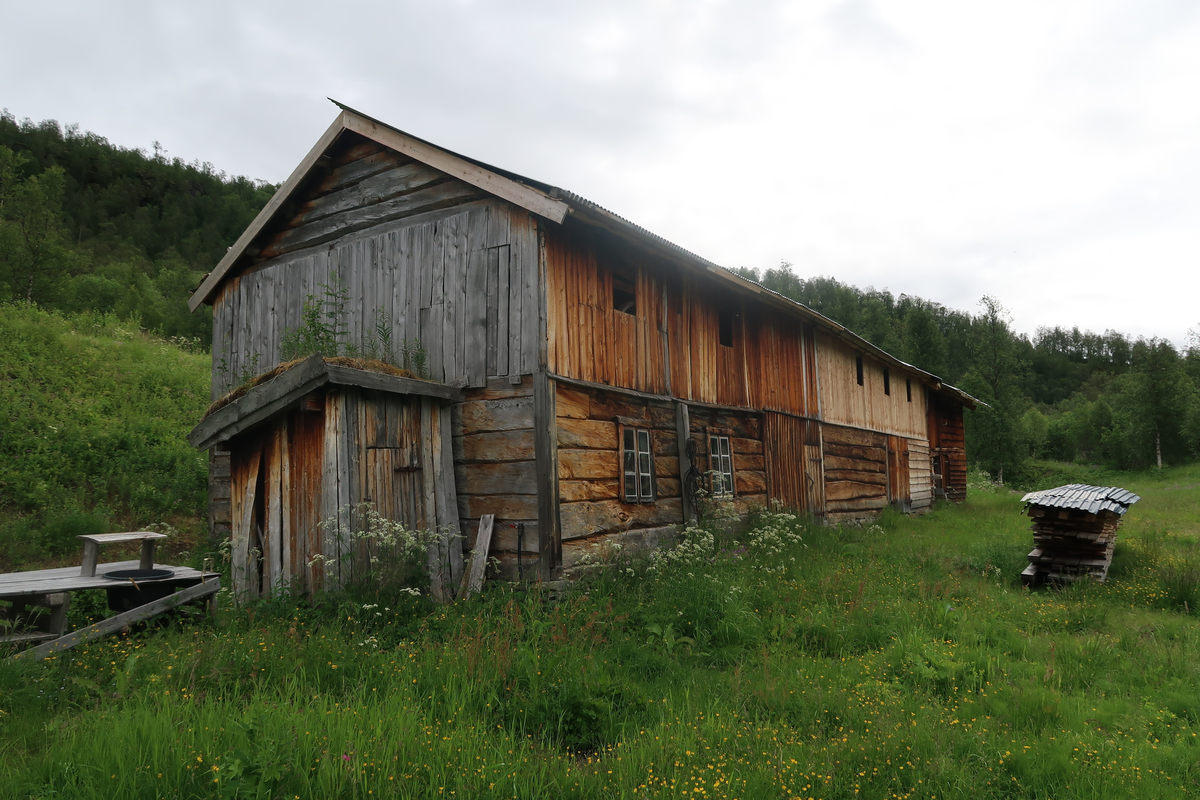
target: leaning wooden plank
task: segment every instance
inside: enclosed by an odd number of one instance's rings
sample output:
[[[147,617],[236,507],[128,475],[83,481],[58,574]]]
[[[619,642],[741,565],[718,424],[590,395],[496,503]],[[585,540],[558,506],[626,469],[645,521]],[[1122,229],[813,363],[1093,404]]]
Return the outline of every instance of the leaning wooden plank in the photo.
[[[469,570],[464,573],[463,588],[460,594],[461,598],[465,599],[482,590],[487,563],[487,558],[494,526],[494,514],[485,514],[481,516],[476,542],[471,554]]]
[[[41,659],[70,648],[81,643],[119,630],[131,624],[157,615],[191,601],[213,595],[220,589],[220,579],[212,579],[193,586],[61,637],[21,653],[16,654],[13,658]]]

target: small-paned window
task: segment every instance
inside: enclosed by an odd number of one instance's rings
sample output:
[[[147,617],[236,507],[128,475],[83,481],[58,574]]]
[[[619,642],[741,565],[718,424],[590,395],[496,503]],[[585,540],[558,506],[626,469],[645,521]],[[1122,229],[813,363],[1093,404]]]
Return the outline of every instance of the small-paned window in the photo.
[[[655,501],[654,482],[654,471],[651,442],[650,430],[622,426],[623,497],[627,503],[651,503]]]
[[[864,371],[863,358],[860,356],[856,358],[856,366],[857,384],[861,386],[864,385]]]
[[[890,396],[890,373],[888,368],[884,368],[883,373],[883,377],[884,391],[885,395]]]
[[[718,311],[719,334],[719,341],[720,345],[728,347],[733,347],[734,329],[734,313],[732,309],[728,308],[723,308]]]
[[[612,274],[613,296],[613,310],[632,315],[636,315],[636,290],[632,274],[623,271],[613,270]]]
[[[722,435],[709,435],[710,471],[713,497],[728,497],[734,495],[734,485],[730,438]]]
[[[912,390],[911,379],[906,379],[905,383],[906,385],[906,392],[907,402],[912,403]]]

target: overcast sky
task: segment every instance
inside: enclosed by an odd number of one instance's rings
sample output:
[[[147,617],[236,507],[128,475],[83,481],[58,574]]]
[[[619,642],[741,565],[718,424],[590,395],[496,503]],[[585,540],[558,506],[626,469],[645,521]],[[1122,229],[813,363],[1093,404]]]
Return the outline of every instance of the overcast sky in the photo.
[[[76,123],[123,146],[149,148],[156,139],[172,155],[273,182],[283,181],[337,114],[327,96],[450,149],[574,191],[716,262],[765,269],[788,260],[802,276],[830,275],[850,284],[912,294],[974,313],[980,296],[991,293],[1010,309],[1019,332],[1056,324],[1186,341],[1188,328],[1200,328],[1200,4],[1192,0],[1007,0],[1001,3],[860,0],[635,2],[384,2],[29,3],[0,0],[7,33],[0,51],[0,104],[18,117]]]

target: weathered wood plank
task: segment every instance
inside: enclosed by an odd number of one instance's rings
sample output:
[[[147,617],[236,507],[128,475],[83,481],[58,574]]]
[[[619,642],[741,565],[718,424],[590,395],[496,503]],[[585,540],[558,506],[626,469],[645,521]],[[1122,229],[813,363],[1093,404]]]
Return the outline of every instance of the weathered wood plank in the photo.
[[[480,519],[479,528],[470,559],[470,569],[463,574],[463,588],[460,594],[461,599],[469,598],[471,594],[478,593],[482,590],[487,561],[493,530],[494,516],[490,514],[484,514]]]
[[[317,220],[279,233],[261,252],[261,257],[270,258],[344,237],[349,234],[391,221],[438,209],[456,206],[481,197],[480,193],[471,187],[455,181],[446,181],[425,186],[407,194],[368,206],[355,208],[340,214]]]
[[[537,497],[533,495],[505,494],[495,495],[474,495],[462,493],[458,496],[459,519],[478,519],[484,514],[491,514],[498,520],[520,520],[535,521],[537,517]]]
[[[71,648],[81,643],[119,630],[136,622],[152,617],[183,604],[216,594],[220,588],[219,578],[214,578],[89,626],[13,656],[14,659],[19,658],[33,660],[42,659]]]
[[[537,494],[536,461],[522,461],[516,462],[466,464],[457,465],[454,472],[459,488],[464,494],[477,495],[516,494]]]
[[[315,197],[304,204],[296,214],[288,220],[287,228],[292,228],[365,206],[389,200],[436,182],[444,180],[444,175],[422,164],[411,162],[400,166],[392,166],[353,185]]]
[[[493,400],[476,400],[461,402],[457,407],[464,434],[494,431],[508,431],[533,428],[534,403],[532,396],[512,398],[504,398]]]
[[[566,503],[584,501],[617,499],[620,493],[620,480],[616,477],[597,480],[584,480],[562,479],[560,475],[559,489],[561,502]]]
[[[620,466],[618,453],[614,450],[592,450],[558,449],[558,472],[559,480],[585,479],[601,479],[617,477]]]
[[[664,498],[655,503],[629,504],[616,500],[565,503],[561,504],[562,535],[564,541],[572,539],[591,536],[595,534],[641,527],[653,527],[683,522],[681,498]]]
[[[454,449],[455,460],[462,462],[494,462],[532,460],[534,456],[534,435],[531,429],[472,434],[455,438]]]
[[[534,376],[535,489],[532,493],[537,494],[539,499],[538,523],[539,534],[540,573],[543,580],[552,579],[554,570],[561,561],[561,538],[559,532],[558,474],[559,470],[557,441],[556,392],[555,384],[544,371],[539,370]]]
[[[616,450],[618,446],[617,426],[615,422],[602,420],[579,419],[559,415],[557,422],[557,439],[559,448]]]

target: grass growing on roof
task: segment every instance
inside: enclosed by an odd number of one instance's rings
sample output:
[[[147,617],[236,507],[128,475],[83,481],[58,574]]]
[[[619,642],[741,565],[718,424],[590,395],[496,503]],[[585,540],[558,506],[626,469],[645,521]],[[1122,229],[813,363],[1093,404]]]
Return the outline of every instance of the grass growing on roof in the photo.
[[[764,515],[754,530],[734,537],[696,530],[677,553],[598,570],[556,603],[541,592],[493,583],[481,598],[440,608],[408,595],[331,598],[321,609],[279,598],[206,624],[99,642],[42,664],[0,666],[0,796],[29,797],[737,797],[1186,797],[1200,791],[1200,634],[1194,604],[1179,602],[1179,572],[1192,556],[1197,530],[1190,506],[1175,499],[1199,474],[1189,467],[1157,476],[1126,476],[1123,484],[1145,498],[1127,515],[1109,582],[1030,593],[1018,580],[1032,542],[1018,496],[1002,489],[975,492],[969,502],[914,519],[889,513],[866,528],[820,529],[782,515]]]

